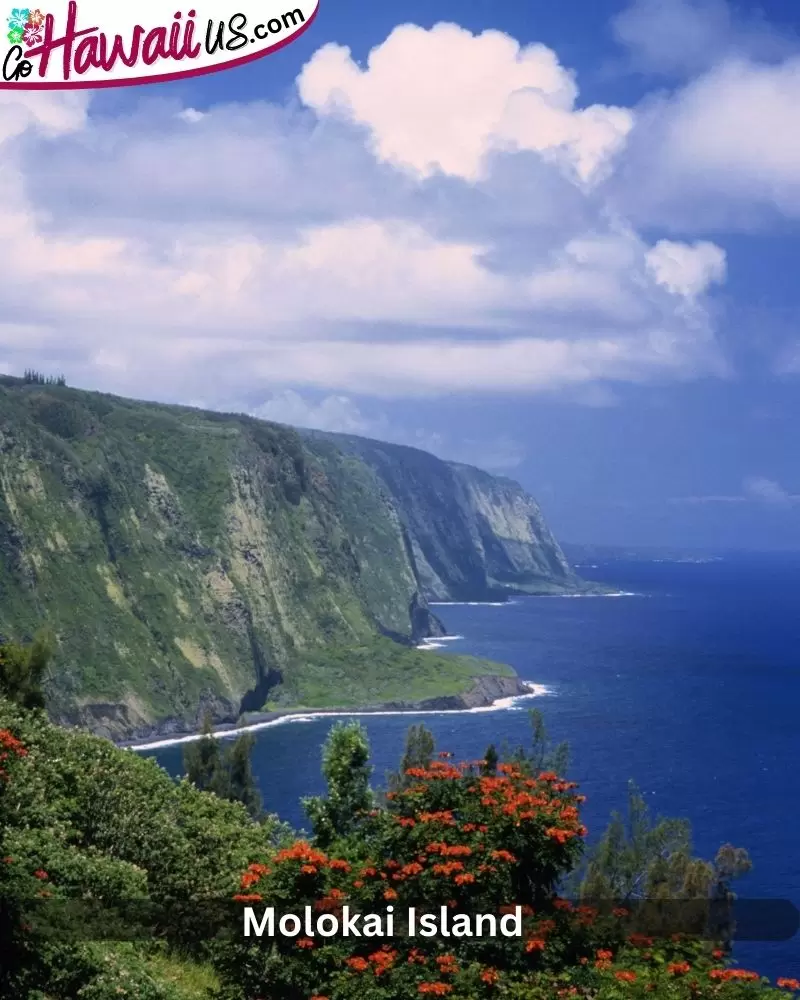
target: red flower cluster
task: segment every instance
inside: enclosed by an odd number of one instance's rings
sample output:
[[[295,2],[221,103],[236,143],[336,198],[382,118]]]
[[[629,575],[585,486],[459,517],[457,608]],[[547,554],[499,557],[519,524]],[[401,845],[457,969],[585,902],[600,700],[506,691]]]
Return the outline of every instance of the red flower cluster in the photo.
[[[28,751],[22,742],[18,739],[7,729],[0,729],[0,781],[7,780],[8,774],[3,765],[10,757],[14,757],[21,758],[27,756]]]
[[[734,968],[720,969],[710,969],[708,974],[710,978],[716,981],[758,981],[762,977],[757,973],[752,971]]]

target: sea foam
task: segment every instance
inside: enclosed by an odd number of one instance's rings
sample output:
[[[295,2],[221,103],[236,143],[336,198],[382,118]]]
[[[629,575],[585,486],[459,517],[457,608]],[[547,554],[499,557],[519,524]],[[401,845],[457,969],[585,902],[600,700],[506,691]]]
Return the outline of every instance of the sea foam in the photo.
[[[378,716],[437,716],[482,713],[525,708],[523,703],[529,699],[554,694],[553,689],[545,685],[526,681],[522,681],[523,686],[529,690],[526,694],[497,699],[489,705],[463,709],[421,710],[337,711],[322,711],[306,713],[292,713],[272,720],[220,731],[211,734],[214,738],[224,739],[281,725],[295,723],[311,723],[320,718],[344,718]],[[127,748],[136,751],[147,751],[194,742],[202,738],[202,734],[193,734],[187,736],[171,738],[133,746]]]

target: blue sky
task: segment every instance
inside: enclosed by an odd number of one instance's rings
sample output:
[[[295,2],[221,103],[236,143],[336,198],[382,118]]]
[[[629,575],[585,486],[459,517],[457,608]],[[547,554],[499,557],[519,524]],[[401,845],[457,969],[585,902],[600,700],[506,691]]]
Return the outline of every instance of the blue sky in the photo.
[[[401,5],[322,0],[317,21],[298,41],[256,63],[196,80],[91,94],[0,95],[0,219],[4,275],[0,369],[18,373],[30,366],[64,372],[71,385],[252,413],[272,419],[396,440],[515,477],[535,494],[563,540],[612,544],[773,548],[800,548],[800,469],[794,432],[800,418],[800,230],[800,17],[795,3],[729,4],[722,0],[564,0],[551,4],[415,0]]]

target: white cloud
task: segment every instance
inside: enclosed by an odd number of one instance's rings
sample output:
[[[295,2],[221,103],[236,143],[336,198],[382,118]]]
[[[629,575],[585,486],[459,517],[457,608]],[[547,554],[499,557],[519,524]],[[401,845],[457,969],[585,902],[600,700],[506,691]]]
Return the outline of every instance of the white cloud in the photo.
[[[15,90],[0,90],[0,143],[29,130],[33,129],[47,136],[57,136],[79,129],[85,125],[89,98],[85,92],[34,92]]]
[[[518,441],[506,435],[464,438],[450,433],[410,427],[389,419],[385,413],[377,412],[367,415],[351,397],[340,395],[330,395],[315,400],[293,390],[287,390],[276,394],[249,410],[250,415],[298,427],[376,438],[428,451],[446,460],[475,465],[491,471],[511,470],[521,465],[525,457],[525,449]],[[228,406],[221,409],[236,410],[236,406]]]
[[[793,57],[777,64],[756,63],[742,58],[730,58],[682,88],[669,99],[646,103],[639,113],[639,124],[631,137],[628,161],[616,180],[619,204],[636,219],[689,231],[704,227],[749,227],[773,220],[777,212],[798,219],[800,212],[800,57]]]
[[[800,501],[800,496],[793,496],[777,482],[763,477],[748,477],[744,483],[744,492],[747,497],[771,506],[783,507]]]
[[[662,239],[645,254],[648,269],[652,272],[658,284],[662,285],[674,294],[693,299],[707,290],[710,284],[724,282],[726,274],[726,254],[718,245],[705,241],[690,245]]]
[[[736,55],[761,60],[784,58],[797,48],[797,39],[779,31],[764,20],[759,11],[744,13],[724,0],[636,0],[612,19],[612,28],[616,40],[628,49],[634,68],[671,75],[697,74],[728,57]]]
[[[250,415],[263,419],[291,425],[297,427],[368,436],[383,425],[383,421],[371,421],[363,415],[354,401],[346,396],[327,396],[318,401],[310,401],[295,391],[287,390],[271,397],[250,410]]]
[[[384,43],[372,50],[364,70],[354,62],[348,48],[330,43],[317,52],[297,80],[301,99],[321,115],[344,115],[369,129],[377,156],[426,178],[436,171],[473,181],[485,175],[490,153],[505,150],[529,150],[561,160],[572,168],[581,180],[590,181],[621,148],[634,120],[629,109],[596,105],[576,109],[577,91],[573,76],[561,66],[554,52],[541,44],[522,47],[513,39],[497,30],[474,35],[454,24],[441,23],[428,30],[409,24],[395,28]]]
[[[267,412],[298,414],[297,389],[315,390],[326,398],[309,415],[290,418],[361,428],[360,417],[344,403],[351,395],[408,396],[446,392],[565,392],[573,399],[609,399],[600,382],[683,379],[725,372],[707,294],[724,276],[724,252],[712,243],[647,243],[609,202],[604,184],[588,186],[563,170],[565,162],[605,165],[611,148],[587,123],[596,110],[575,111],[576,86],[551,51],[490,32],[476,37],[451,25],[427,31],[406,25],[375,50],[364,72],[335,47],[322,49],[300,76],[300,93],[317,111],[252,102],[195,110],[149,100],[122,117],[86,115],[85,97],[21,95],[19,108],[8,95],[0,103],[0,262],[4,275],[0,348],[14,371],[46,365],[65,372],[70,382],[136,395],[218,402],[278,392]],[[461,95],[468,112],[450,132],[443,122],[455,94],[443,87],[442,105],[432,107],[425,66],[438,65],[443,80],[459,80],[471,52],[470,80],[485,71],[486,106],[469,90]],[[341,91],[356,103],[347,115],[368,116],[369,134],[331,113]],[[382,99],[408,65],[417,65],[398,107]],[[579,129],[565,145],[549,125],[554,109]],[[432,128],[413,131],[430,113]],[[492,157],[501,136],[507,154]]]
[[[776,481],[761,476],[754,476],[745,478],[742,485],[742,492],[738,494],[720,495],[703,495],[674,498],[669,502],[674,504],[687,505],[728,505],[757,504],[773,508],[788,508],[800,502],[800,494],[792,494]]]

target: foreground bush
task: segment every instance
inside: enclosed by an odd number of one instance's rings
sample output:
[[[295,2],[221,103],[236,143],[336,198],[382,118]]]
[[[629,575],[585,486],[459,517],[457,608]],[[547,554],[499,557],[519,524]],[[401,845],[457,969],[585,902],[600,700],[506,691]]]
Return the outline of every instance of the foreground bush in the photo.
[[[375,796],[370,787],[366,734],[357,726],[335,726],[323,756],[329,795],[306,803],[313,827],[312,837],[292,840],[275,818],[255,823],[242,805],[175,781],[154,763],[103,740],[50,725],[41,711],[25,710],[0,699],[0,996],[11,1000],[406,1000],[415,997],[446,997],[452,1000],[768,1000],[793,994],[800,984],[780,979],[774,989],[755,973],[731,967],[725,951],[699,935],[643,935],[637,914],[612,899],[572,902],[561,896],[565,878],[575,872],[583,854],[582,797],[539,754],[518,754],[502,763],[493,751],[483,761],[453,763],[446,753],[433,760],[432,742],[418,731],[386,796]],[[341,917],[347,905],[354,913],[384,915],[392,905],[396,920],[394,937],[325,937],[302,930],[291,939],[242,937],[242,910],[250,905],[258,918],[268,904],[280,913],[302,913],[307,905],[315,918]],[[712,894],[733,873],[735,859],[702,869],[690,858],[685,836],[671,839],[664,858],[666,883],[644,851],[640,867],[665,884],[687,872],[709,875],[688,882]],[[523,934],[518,937],[456,935],[456,913],[501,917],[519,907]],[[412,938],[403,933],[407,909],[451,915],[452,935]],[[590,880],[600,885],[608,866],[632,873],[631,851],[620,838],[614,852],[603,842],[590,864]],[[56,905],[97,903],[108,941]],[[124,944],[136,903],[154,905],[161,922],[145,921],[146,934]],[[643,823],[644,840],[664,847],[664,828]]]
[[[150,926],[161,912],[168,918],[153,928],[153,937],[203,958],[220,916],[209,903],[228,897],[237,885],[237,871],[252,858],[270,850],[283,829],[273,817],[255,824],[242,806],[198,790],[186,781],[176,782],[153,761],[116,747],[106,740],[51,725],[42,711],[26,711],[0,698],[0,997],[24,998],[41,989],[48,997],[75,1000],[102,970],[105,982],[126,980],[124,975],[110,977],[108,970],[122,959],[87,947],[90,932],[79,923],[96,906],[99,932],[123,937],[134,916],[141,913]],[[148,974],[137,967],[128,997],[149,1000]],[[181,922],[168,919],[177,904],[181,905]],[[83,906],[72,920],[69,905],[78,900]],[[164,997],[174,995],[164,986]],[[115,929],[106,925],[115,917]]]
[[[445,753],[438,760],[406,768],[401,780],[394,779],[384,807],[349,812],[312,801],[308,812],[320,826],[325,847],[304,840],[274,854],[267,864],[256,860],[243,873],[236,899],[260,920],[267,905],[282,913],[325,915],[341,920],[346,912],[383,915],[391,905],[396,916],[395,937],[326,937],[303,930],[294,937],[240,939],[226,952],[220,970],[230,998],[373,1000],[426,996],[468,1000],[496,997],[536,1000],[574,996],[588,997],[741,998],[775,994],[755,974],[724,968],[724,952],[698,937],[647,938],[635,931],[635,914],[621,906],[576,904],[558,896],[558,886],[580,860],[584,835],[576,786],[551,771],[538,771],[525,756],[493,767],[486,761],[453,764]],[[408,906],[419,912],[503,915],[520,907],[524,920],[522,937],[457,937],[409,937],[403,927]],[[335,802],[360,801],[366,779],[363,770],[336,765],[337,747],[345,760],[364,760],[359,726],[334,729],[323,759]]]

